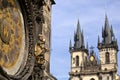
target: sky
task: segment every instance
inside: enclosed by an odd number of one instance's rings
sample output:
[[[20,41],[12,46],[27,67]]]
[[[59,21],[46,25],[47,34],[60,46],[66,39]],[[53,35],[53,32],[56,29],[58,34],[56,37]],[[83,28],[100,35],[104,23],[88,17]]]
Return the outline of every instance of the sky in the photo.
[[[69,44],[70,39],[71,39],[73,44],[74,31],[76,31],[78,19],[79,19],[81,28],[84,32],[85,43],[89,42],[88,43],[89,47],[92,46],[93,46],[95,51],[99,56],[99,53],[97,48],[98,34],[100,37],[102,41],[101,31],[102,33],[102,26],[104,25],[105,19],[105,15],[106,13],[109,21],[109,24],[113,26],[113,30],[118,41],[119,49],[120,49],[120,34],[119,36],[120,30],[120,0],[55,0],[56,3],[57,4],[52,6],[52,21],[51,26],[52,24],[52,28],[51,50],[51,60],[50,65],[51,73],[59,80],[67,80],[69,79],[69,75],[70,69],[71,68],[70,61]],[[118,71],[120,75],[120,51],[118,53],[118,62],[119,69]]]

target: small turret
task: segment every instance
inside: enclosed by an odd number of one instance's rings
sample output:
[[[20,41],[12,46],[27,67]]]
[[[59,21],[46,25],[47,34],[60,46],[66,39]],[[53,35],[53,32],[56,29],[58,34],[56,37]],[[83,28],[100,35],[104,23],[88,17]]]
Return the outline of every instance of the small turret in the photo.
[[[106,14],[105,16],[105,23],[104,28],[105,26],[105,31],[108,31],[109,27],[109,22]]]
[[[69,45],[69,50],[73,49],[72,48],[72,44],[71,39]]]
[[[84,44],[84,38],[83,29],[82,32],[81,36],[82,40],[82,47],[84,48],[85,47]]]
[[[104,30],[102,26],[102,36],[104,39]]]
[[[98,45],[100,42],[100,38],[98,34]]]
[[[114,34],[113,29],[111,24],[111,35],[113,38]]]
[[[87,41],[86,48],[88,51],[88,43]]]

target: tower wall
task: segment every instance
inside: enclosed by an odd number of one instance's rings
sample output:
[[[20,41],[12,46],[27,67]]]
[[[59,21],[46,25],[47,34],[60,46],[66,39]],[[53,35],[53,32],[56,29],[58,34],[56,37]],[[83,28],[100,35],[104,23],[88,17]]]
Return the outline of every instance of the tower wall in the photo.
[[[102,70],[109,69],[107,70],[114,69],[117,65],[116,66],[117,62],[117,51],[113,48],[103,48],[105,49],[101,49],[100,52],[100,56],[101,66]],[[106,63],[106,59],[107,57],[108,58],[107,56],[106,58],[106,52],[107,53],[109,53],[109,57],[109,63]]]
[[[78,51],[79,52],[74,52],[70,55],[72,55],[71,59],[72,57],[71,62],[72,72],[80,72],[80,67],[83,67],[84,61],[85,60],[87,56],[86,52]],[[79,66],[76,66],[76,56],[80,57],[79,58]]]
[[[114,80],[112,79],[113,75],[107,74],[103,74],[102,76],[102,80]]]

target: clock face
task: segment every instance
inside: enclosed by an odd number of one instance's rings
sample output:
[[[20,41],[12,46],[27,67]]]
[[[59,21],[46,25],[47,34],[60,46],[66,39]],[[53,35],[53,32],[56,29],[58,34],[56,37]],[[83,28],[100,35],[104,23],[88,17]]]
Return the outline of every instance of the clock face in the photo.
[[[16,73],[22,63],[23,58],[24,54],[25,42],[25,33],[24,29],[23,20],[19,7],[16,4],[15,0],[0,0],[0,67],[1,65],[8,74],[12,74],[12,75]]]
[[[90,61],[94,61],[94,56],[93,55],[90,57]]]

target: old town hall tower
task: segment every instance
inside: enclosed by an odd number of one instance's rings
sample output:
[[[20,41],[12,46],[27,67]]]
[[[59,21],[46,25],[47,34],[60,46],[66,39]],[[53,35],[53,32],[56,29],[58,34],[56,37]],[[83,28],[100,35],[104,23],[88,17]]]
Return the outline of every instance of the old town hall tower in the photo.
[[[101,42],[99,35],[98,38],[98,48],[100,57],[98,58],[95,53],[93,49],[89,50],[88,47],[88,43],[85,47],[84,41],[84,37],[83,30],[81,30],[79,20],[78,21],[77,25],[77,29],[75,33],[74,34],[74,44],[72,47],[72,43],[70,40],[70,45],[69,49],[71,57],[71,71],[69,72],[70,78],[68,79],[73,80],[118,80],[118,77],[119,79],[117,72],[118,74],[118,63],[117,59],[118,49],[117,39],[115,37],[112,26],[110,27],[107,16],[105,16],[105,23],[103,28],[102,29],[102,40]]]

